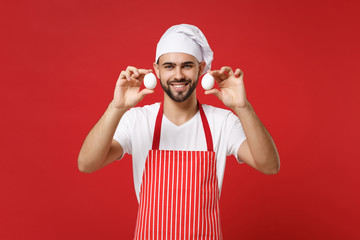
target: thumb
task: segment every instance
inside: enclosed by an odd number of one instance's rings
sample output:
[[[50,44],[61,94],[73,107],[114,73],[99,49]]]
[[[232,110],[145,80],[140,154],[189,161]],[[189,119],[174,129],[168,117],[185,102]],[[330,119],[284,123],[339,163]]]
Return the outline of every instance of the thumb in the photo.
[[[218,89],[214,88],[215,89],[207,90],[205,91],[205,95],[212,94],[216,96],[220,101],[221,99],[221,93]]]
[[[138,95],[138,100],[140,101],[147,95],[154,93],[154,90],[144,88],[144,89],[139,92]]]

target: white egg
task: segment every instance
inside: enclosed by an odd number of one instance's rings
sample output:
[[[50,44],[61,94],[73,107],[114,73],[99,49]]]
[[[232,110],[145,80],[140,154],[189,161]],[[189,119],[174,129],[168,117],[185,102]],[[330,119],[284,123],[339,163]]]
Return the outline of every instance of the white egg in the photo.
[[[206,73],[203,77],[201,82],[202,86],[205,90],[209,90],[213,88],[214,84],[214,77],[208,73]]]
[[[156,76],[152,73],[149,73],[144,76],[144,84],[147,89],[153,89],[155,88],[157,84],[157,80]]]

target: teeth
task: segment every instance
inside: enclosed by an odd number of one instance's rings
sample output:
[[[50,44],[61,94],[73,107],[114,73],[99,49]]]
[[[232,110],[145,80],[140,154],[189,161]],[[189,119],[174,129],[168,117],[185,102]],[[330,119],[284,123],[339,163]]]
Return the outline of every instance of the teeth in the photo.
[[[172,85],[176,88],[181,88],[185,86],[186,85]]]

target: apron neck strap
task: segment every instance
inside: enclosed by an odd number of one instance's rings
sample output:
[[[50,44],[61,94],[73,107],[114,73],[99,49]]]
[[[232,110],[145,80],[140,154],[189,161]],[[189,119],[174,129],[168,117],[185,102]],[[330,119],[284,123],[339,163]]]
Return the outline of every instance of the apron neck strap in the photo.
[[[163,103],[160,103],[160,107],[157,116],[156,120],[155,125],[153,140],[152,150],[159,150],[160,137],[161,133],[161,127],[163,115]],[[199,101],[198,102],[197,100],[199,109],[203,127],[206,139],[208,152],[209,151],[213,151],[213,144],[212,137],[209,125],[205,114],[203,110],[202,106]]]

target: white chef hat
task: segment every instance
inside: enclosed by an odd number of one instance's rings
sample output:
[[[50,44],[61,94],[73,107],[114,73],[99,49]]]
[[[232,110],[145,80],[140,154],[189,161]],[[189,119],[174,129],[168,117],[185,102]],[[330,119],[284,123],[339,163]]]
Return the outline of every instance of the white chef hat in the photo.
[[[166,53],[175,52],[185,53],[189,54],[193,56],[200,62],[204,61],[206,64],[203,73],[204,73],[211,68],[211,63],[213,59],[213,53],[204,35],[199,28],[195,26],[187,24],[182,24],[178,25],[175,25],[169,28],[163,35],[157,45],[155,62],[157,62],[160,56]]]

